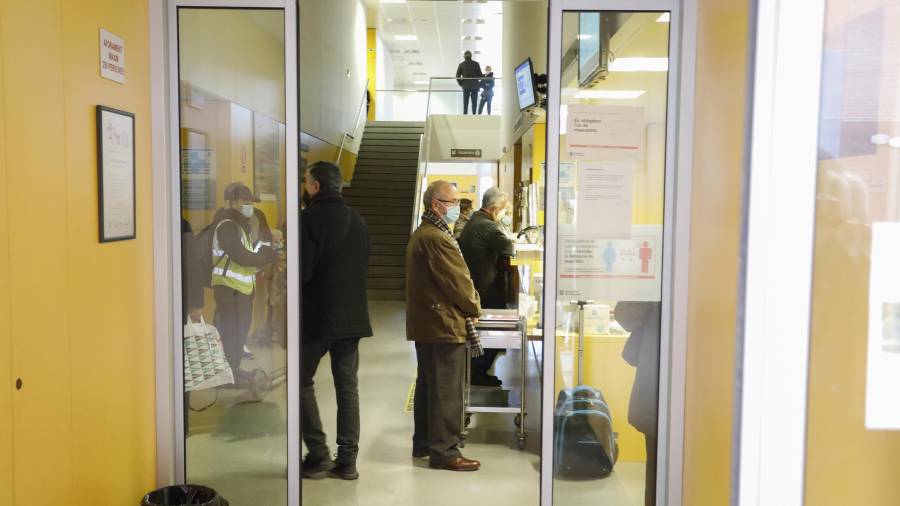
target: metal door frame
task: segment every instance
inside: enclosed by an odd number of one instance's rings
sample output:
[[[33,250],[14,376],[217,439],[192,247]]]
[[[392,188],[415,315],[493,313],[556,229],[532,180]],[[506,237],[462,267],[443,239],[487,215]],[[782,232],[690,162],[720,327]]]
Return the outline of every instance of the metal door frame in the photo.
[[[184,410],[181,391],[183,383],[182,357],[180,215],[180,134],[177,10],[182,7],[243,9],[275,9],[284,11],[285,57],[285,97],[287,249],[298,253],[287,257],[288,272],[299,273],[299,208],[289,202],[299,202],[299,119],[297,2],[293,0],[167,0],[163,2],[148,0],[150,13],[151,98],[153,118],[155,301],[157,385],[157,480],[160,485],[185,482]],[[288,311],[287,382],[288,413],[287,420],[288,441],[287,445],[288,505],[300,505],[299,329],[300,319],[298,311]],[[299,276],[288,276],[288,305],[299,308]]]
[[[666,11],[671,12],[665,162],[665,197],[663,239],[664,256],[663,260],[661,336],[660,359],[660,377],[657,494],[659,504],[679,506],[682,501],[683,451],[690,229],[693,142],[694,82],[697,7],[696,0],[550,0],[548,40],[548,74],[550,78],[547,117],[547,170],[545,211],[544,322],[541,466],[541,505],[551,505],[553,498],[553,450],[555,394],[556,326],[559,190],[559,129],[562,17],[564,11]]]

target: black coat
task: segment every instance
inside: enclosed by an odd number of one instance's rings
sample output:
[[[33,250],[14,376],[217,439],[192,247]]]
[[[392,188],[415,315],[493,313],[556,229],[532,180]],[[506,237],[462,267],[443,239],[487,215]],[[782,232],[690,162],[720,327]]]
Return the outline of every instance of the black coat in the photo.
[[[614,307],[615,318],[630,334],[622,353],[623,358],[631,365],[636,367],[635,380],[632,388],[628,416],[629,423],[642,433],[653,438],[657,438],[657,428],[659,393],[658,389],[660,342],[660,302],[651,302],[621,301]]]
[[[483,74],[479,62],[469,59],[467,59],[460,63],[456,73],[456,77],[459,85],[465,90],[478,90],[481,86],[481,81],[478,79],[459,79],[462,78],[482,78]]]
[[[514,255],[514,244],[503,232],[497,222],[485,211],[481,210],[473,213],[462,232],[459,239],[459,244],[476,289],[481,297],[482,307],[489,308],[505,308],[506,292],[506,275],[498,273],[498,261],[502,255],[510,257]]]
[[[301,214],[302,312],[303,339],[316,340],[333,340],[373,336],[368,312],[367,289],[369,242],[367,225],[358,213],[345,204],[340,194],[335,192],[316,194]]]

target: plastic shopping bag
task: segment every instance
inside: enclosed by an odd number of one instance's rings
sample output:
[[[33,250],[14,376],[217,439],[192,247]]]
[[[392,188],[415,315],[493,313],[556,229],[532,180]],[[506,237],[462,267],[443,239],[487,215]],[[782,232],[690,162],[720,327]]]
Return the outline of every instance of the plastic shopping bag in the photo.
[[[232,370],[226,359],[224,351],[218,331],[214,326],[205,323],[202,316],[199,323],[192,322],[190,317],[184,327],[183,333],[184,373],[184,381],[185,391],[201,390],[234,383],[234,378]]]

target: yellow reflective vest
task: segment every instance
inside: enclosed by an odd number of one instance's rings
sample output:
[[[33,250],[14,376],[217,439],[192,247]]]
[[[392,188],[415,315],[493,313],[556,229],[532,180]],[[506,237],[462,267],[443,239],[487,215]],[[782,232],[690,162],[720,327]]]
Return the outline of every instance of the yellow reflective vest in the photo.
[[[218,241],[218,229],[224,223],[233,221],[227,219],[222,221],[215,227],[212,250],[213,260],[213,269],[211,279],[212,286],[226,286],[246,295],[252,294],[255,288],[256,267],[241,265],[231,259],[220,247]],[[255,253],[247,235],[243,228],[238,225],[241,235],[241,243],[248,252]]]

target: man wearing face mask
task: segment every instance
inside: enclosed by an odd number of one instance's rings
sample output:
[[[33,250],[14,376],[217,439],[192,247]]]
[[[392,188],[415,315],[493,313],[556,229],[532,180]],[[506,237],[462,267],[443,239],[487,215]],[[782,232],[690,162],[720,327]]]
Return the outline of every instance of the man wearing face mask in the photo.
[[[225,189],[224,196],[227,206],[217,211],[214,219],[215,227],[212,243],[212,264],[211,284],[216,304],[214,323],[220,334],[225,354],[235,376],[236,382],[240,383],[240,378],[250,374],[240,369],[244,346],[251,324],[257,270],[278,259],[270,244],[251,241],[251,218],[255,216],[254,196],[248,187],[242,183],[232,183]]]
[[[507,309],[506,292],[507,277],[505,272],[498,267],[515,254],[514,245],[512,241],[502,229],[500,222],[507,216],[508,196],[497,187],[487,189],[483,197],[481,209],[473,214],[460,237],[459,244],[484,308]],[[472,358],[472,372],[471,381],[473,385],[488,386],[501,386],[501,379],[488,373],[501,349],[487,349],[482,357]]]
[[[480,462],[462,457],[459,449],[463,410],[462,395],[464,373],[468,350],[471,357],[484,353],[474,324],[481,312],[478,296],[459,248],[448,227],[459,219],[460,211],[456,188],[447,181],[433,181],[426,189],[423,202],[426,208],[421,224],[410,239],[406,252],[406,325],[407,339],[415,342],[418,365],[414,401],[414,427],[412,457],[417,458],[430,458],[429,467],[454,471],[474,471],[480,468]]]

